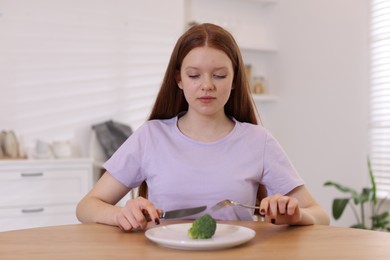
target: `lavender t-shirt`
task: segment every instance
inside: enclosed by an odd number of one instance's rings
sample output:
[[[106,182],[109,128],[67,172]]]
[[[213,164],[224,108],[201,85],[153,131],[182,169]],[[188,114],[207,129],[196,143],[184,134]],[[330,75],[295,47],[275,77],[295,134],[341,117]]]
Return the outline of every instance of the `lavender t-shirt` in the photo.
[[[158,208],[166,210],[204,205],[208,206],[206,211],[190,217],[195,218],[205,213],[211,214],[214,218],[222,220],[249,220],[253,211],[235,207],[214,211],[210,208],[216,203],[224,199],[231,199],[242,203],[255,205],[256,193],[259,183],[264,184],[269,195],[277,193],[285,194],[304,183],[279,144],[263,126],[235,121],[234,129],[226,137],[214,142],[201,142],[193,140],[181,133],[177,126],[178,117],[165,120],[152,120],[145,123],[133,133],[104,165],[105,169],[115,178],[124,185],[130,188],[137,187],[146,179],[149,190],[148,199]]]

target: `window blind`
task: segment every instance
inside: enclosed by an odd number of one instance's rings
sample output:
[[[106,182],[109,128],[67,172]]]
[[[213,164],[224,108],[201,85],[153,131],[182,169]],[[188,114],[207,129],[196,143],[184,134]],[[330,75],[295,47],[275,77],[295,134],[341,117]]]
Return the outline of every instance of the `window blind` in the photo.
[[[372,0],[371,5],[371,93],[370,134],[370,155],[373,172],[377,181],[378,196],[384,197],[390,194],[390,0]]]
[[[113,1],[75,0],[63,1],[41,0],[6,0],[0,2],[0,80],[1,96],[8,101],[2,102],[3,108],[0,114],[0,129],[12,129],[25,139],[33,141],[41,139],[50,141],[54,139],[70,139],[78,128],[89,127],[93,124],[112,119],[127,123],[134,129],[146,120],[162,80],[169,57],[178,36],[183,30],[183,6],[180,0],[163,3],[158,0],[134,1]]]

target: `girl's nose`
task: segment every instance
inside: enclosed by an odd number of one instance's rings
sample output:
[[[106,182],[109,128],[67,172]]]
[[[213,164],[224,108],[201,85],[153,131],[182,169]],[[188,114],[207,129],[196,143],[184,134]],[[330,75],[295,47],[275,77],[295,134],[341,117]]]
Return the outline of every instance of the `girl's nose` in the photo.
[[[202,83],[202,90],[205,91],[210,91],[214,89],[215,87],[212,81],[213,80],[207,79]]]

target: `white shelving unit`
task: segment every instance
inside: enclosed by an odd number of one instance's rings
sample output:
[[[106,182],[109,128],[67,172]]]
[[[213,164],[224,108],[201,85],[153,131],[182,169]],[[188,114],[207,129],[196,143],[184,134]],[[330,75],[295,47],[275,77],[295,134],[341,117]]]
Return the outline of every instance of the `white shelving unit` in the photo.
[[[265,80],[265,90],[263,94],[253,94],[253,98],[255,102],[275,102],[277,99],[277,90],[275,56],[278,51],[275,28],[275,10],[278,0],[246,0],[242,1],[232,0],[186,0],[186,22],[199,22],[197,23],[209,22],[217,24],[227,29],[232,33],[240,47],[243,57],[245,63],[251,67],[251,79],[262,76]],[[220,6],[224,6],[223,10]]]

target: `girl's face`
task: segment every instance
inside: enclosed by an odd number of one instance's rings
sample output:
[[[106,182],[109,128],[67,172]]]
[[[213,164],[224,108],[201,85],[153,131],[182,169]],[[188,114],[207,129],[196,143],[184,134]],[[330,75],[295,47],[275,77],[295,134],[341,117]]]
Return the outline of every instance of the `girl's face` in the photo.
[[[201,115],[214,116],[224,114],[224,107],[228,100],[232,89],[234,74],[232,62],[224,52],[217,49],[204,46],[206,47],[198,47],[191,50],[184,59],[181,66],[180,75],[177,80],[178,85],[183,91],[186,99],[189,105],[188,113],[197,113]]]

